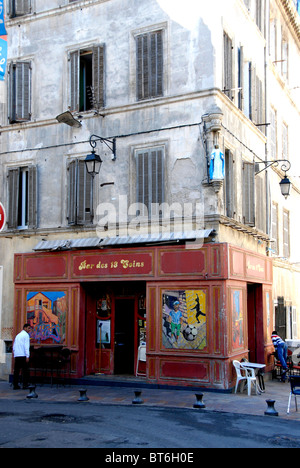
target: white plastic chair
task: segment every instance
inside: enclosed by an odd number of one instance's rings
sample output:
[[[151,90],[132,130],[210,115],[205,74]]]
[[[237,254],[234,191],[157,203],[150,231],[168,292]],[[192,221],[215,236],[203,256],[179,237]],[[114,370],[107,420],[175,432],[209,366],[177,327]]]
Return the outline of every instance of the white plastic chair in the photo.
[[[136,376],[143,376],[146,375],[138,372],[139,366],[139,362],[146,362],[146,344],[143,343],[139,346],[138,351],[137,361],[136,368]]]
[[[247,379],[247,373],[245,369],[244,369],[239,361],[235,360],[234,359],[233,364],[236,370],[237,378],[235,389],[235,393],[237,393],[238,386],[241,380],[242,381],[246,381]]]
[[[245,370],[246,370],[247,377],[248,395],[249,397],[251,394],[251,385],[253,382],[255,390],[255,391],[257,395],[259,394],[257,384],[257,379],[254,368],[247,367],[247,362],[243,363],[245,364],[241,363],[242,368]]]

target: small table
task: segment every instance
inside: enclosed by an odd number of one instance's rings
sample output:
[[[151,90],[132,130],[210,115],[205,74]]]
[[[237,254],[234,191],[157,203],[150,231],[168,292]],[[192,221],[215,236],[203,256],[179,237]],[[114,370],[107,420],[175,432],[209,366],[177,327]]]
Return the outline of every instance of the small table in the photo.
[[[257,371],[258,384],[258,388],[259,392],[264,393],[265,391],[265,387],[263,375],[263,368],[264,370],[266,366],[265,364],[261,364],[249,362],[246,361],[241,363],[243,366],[254,369],[256,371]]]

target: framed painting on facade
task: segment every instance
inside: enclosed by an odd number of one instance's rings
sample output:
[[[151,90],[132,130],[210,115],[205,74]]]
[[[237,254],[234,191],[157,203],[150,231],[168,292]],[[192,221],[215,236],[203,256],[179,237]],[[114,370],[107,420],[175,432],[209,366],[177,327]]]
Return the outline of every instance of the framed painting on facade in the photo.
[[[163,347],[170,349],[194,350],[202,350],[206,348],[207,344],[207,290],[174,290],[172,291],[164,291],[162,297],[162,341]]]
[[[26,321],[32,326],[31,343],[48,344],[57,344],[64,345],[66,338],[66,320],[68,304],[67,303],[67,293],[64,291],[35,291],[33,292],[27,292],[26,303]]]

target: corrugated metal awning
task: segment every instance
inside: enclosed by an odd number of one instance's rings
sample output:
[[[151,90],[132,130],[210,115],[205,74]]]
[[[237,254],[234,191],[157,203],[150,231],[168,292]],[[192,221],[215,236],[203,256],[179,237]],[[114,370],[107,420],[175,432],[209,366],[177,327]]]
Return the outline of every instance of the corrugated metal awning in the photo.
[[[49,251],[66,250],[86,248],[102,248],[108,246],[114,246],[138,244],[148,244],[171,243],[183,241],[204,240],[215,236],[215,232],[212,228],[207,230],[203,230],[184,232],[166,233],[147,235],[133,236],[97,238],[85,238],[64,240],[42,241],[35,246],[33,250],[36,251]]]

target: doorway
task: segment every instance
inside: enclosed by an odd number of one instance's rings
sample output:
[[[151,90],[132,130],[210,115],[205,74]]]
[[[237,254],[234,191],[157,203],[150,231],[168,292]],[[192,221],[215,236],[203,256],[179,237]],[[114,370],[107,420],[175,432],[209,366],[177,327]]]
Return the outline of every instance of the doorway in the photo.
[[[261,284],[247,284],[247,307],[248,329],[248,339],[249,361],[252,362],[263,363],[265,362],[264,351],[264,333],[263,310],[263,295],[262,290],[263,288]]]
[[[135,334],[134,330],[135,318],[135,299],[120,298],[115,300],[115,312],[114,355],[114,374],[119,374],[117,375],[126,374],[133,375],[135,366],[134,364],[135,350]]]

